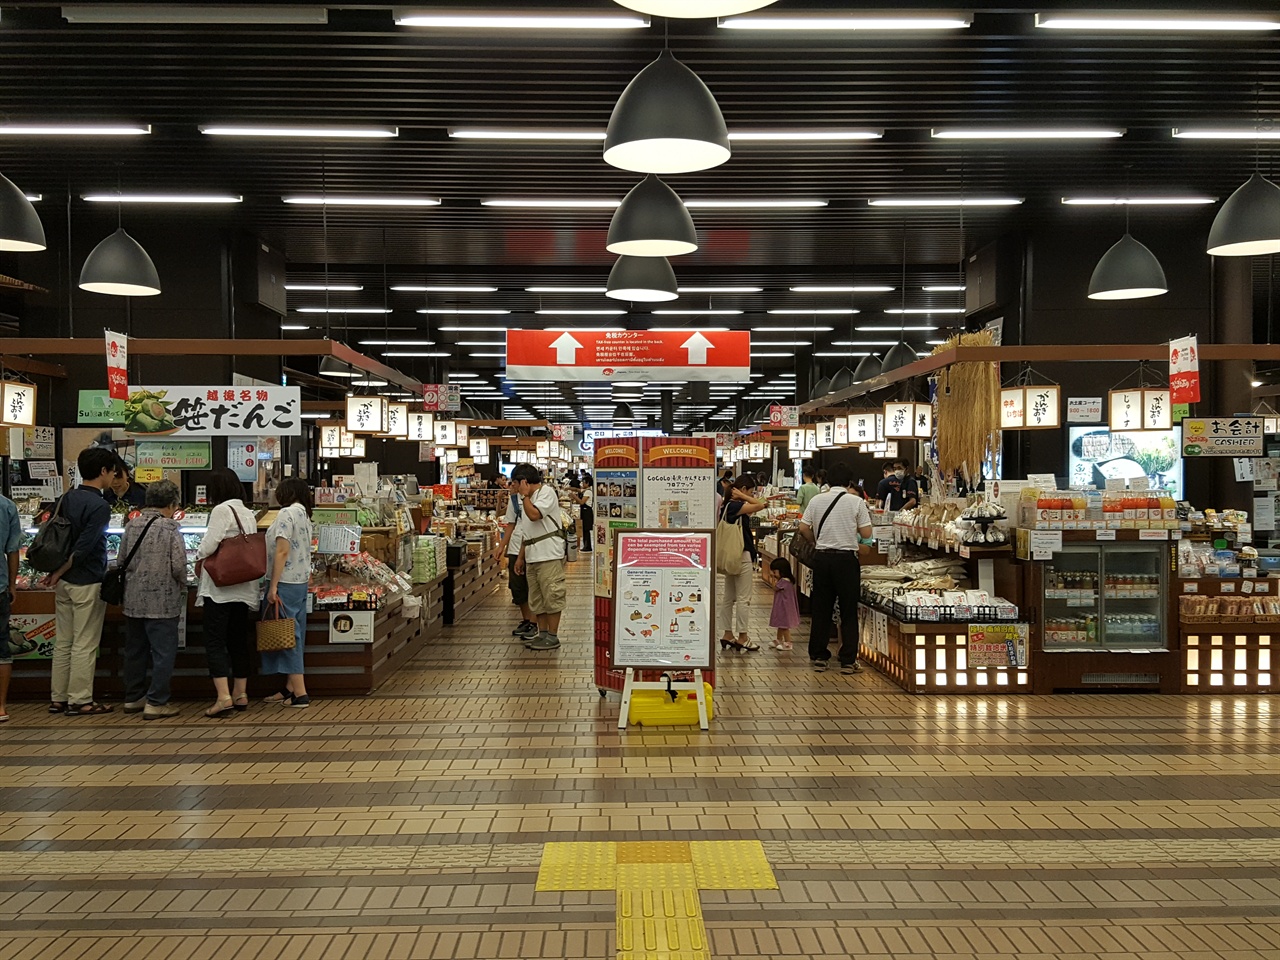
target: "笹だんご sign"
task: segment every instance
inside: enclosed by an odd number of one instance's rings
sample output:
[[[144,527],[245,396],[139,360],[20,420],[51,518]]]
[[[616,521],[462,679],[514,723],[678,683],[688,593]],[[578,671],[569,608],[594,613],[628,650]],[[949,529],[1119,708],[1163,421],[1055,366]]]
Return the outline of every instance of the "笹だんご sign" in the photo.
[[[697,380],[750,379],[750,333],[746,331],[709,331],[687,330],[678,332],[601,330],[545,331],[539,330],[508,330],[507,338],[506,376],[517,379],[606,380],[623,378],[645,381],[675,379]]]
[[[204,437],[217,436],[256,436],[262,434],[297,436],[302,434],[300,387],[236,386],[153,386],[136,388],[125,403],[124,432],[135,435]]]
[[[1186,418],[1182,421],[1183,429],[1183,456],[1188,457],[1260,457],[1264,455],[1264,419],[1260,417],[1222,417],[1206,419],[1194,419]]]

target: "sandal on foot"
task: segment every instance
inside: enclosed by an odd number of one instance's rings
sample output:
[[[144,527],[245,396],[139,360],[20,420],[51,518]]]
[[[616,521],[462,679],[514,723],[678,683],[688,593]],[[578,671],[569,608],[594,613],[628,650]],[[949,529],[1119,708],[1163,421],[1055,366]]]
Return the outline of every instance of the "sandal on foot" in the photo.
[[[226,716],[235,712],[234,701],[230,698],[220,699],[214,705],[205,711],[205,716],[209,718],[216,718]]]
[[[263,702],[266,703],[278,704],[286,702],[292,695],[288,688],[281,691],[268,697],[264,698]]]
[[[96,701],[87,704],[75,705],[68,705],[65,716],[81,716],[107,714],[113,712],[113,707]]]
[[[0,712],[0,723],[4,723],[9,721],[11,716],[6,712]]]
[[[249,700],[247,696],[242,696],[234,698],[233,703],[234,710],[243,712],[248,709]]]
[[[51,701],[48,710],[48,714],[61,714],[66,712],[68,704],[64,702]]]

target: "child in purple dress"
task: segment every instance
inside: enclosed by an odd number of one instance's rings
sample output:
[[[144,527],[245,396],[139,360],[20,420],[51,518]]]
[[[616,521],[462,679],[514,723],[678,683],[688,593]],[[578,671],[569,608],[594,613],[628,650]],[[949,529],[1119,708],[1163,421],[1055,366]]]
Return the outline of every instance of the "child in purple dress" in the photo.
[[[799,625],[800,620],[794,575],[789,560],[780,557],[774,560],[764,572],[764,580],[774,591],[774,599],[769,624],[777,630],[774,649],[782,651],[789,651],[793,649],[791,630]]]

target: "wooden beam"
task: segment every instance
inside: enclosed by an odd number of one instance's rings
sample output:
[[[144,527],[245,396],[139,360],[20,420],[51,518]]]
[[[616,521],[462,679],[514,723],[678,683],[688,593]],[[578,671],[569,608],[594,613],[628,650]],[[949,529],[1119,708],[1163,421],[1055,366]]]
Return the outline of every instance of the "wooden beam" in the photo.
[[[60,379],[68,379],[68,372],[62,364],[53,363],[21,357],[10,357],[3,354],[3,341],[0,341],[0,365],[6,368],[33,375],[44,376]]]

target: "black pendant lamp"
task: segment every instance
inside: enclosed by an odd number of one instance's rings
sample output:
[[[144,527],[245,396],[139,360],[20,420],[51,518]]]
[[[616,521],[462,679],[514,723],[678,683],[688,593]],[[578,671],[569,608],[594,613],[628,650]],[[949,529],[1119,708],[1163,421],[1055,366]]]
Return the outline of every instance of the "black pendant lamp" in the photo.
[[[1167,293],[1168,288],[1165,273],[1155,255],[1144,245],[1127,233],[1109,249],[1097,263],[1089,284],[1088,297],[1095,300],[1124,300],[1158,296]]]
[[[893,371],[913,362],[918,359],[913,349],[902,340],[889,349],[883,360],[881,366],[881,373]]]
[[[698,247],[695,226],[687,208],[676,192],[655,175],[651,174],[627,194],[612,218],[607,239],[607,249],[614,254],[647,257],[668,257],[693,253]]]
[[[861,360],[853,372],[853,380],[859,383],[878,377],[882,372],[881,360],[873,355],[868,355]]]
[[[20,188],[0,174],[0,251],[31,252],[46,250],[47,244],[43,227],[32,203]]]
[[[811,401],[823,399],[831,390],[831,378],[823,377],[815,383],[810,396]]]
[[[91,292],[123,296],[153,296],[161,293],[160,281],[155,265],[145,250],[122,227],[97,245],[85,260],[78,284],[81,289]]]
[[[629,428],[633,423],[635,418],[633,410],[627,402],[621,402],[615,405],[612,421],[613,426],[617,428],[625,426]]]
[[[319,375],[332,378],[355,379],[361,376],[360,372],[332,356],[324,356],[319,365]]]
[[[638,302],[663,302],[676,299],[678,295],[675,274],[669,262],[664,257],[646,257],[622,256],[617,261],[611,271],[607,285],[606,295],[614,299]]]
[[[695,73],[666,50],[634,78],[617,101],[609,122],[604,147],[604,161],[618,168],[640,173],[673,174],[706,170],[726,162],[731,152],[727,126],[713,95]]]
[[[853,373],[846,365],[839,370],[832,376],[829,388],[829,392],[834,393],[847,389],[853,385],[854,381],[854,377]]]
[[[1207,253],[1214,256],[1257,256],[1280,252],[1280,187],[1256,173],[1226,200],[1215,218],[1208,238]]]
[[[777,0],[616,0],[621,6],[645,14],[666,18],[680,18],[684,19],[721,17],[741,14],[763,8],[772,4]]]

